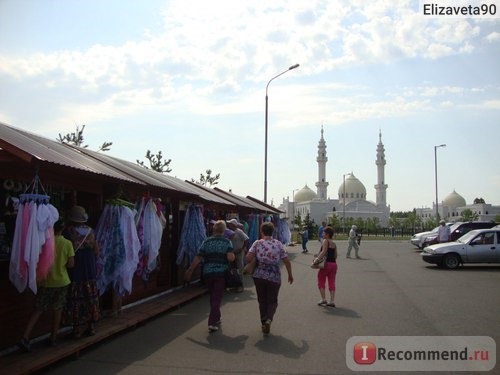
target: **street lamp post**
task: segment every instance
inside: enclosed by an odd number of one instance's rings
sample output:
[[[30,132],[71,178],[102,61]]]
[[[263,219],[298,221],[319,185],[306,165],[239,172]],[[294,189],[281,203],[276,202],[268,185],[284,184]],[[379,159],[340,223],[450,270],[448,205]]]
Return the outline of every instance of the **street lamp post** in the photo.
[[[438,202],[438,186],[437,167],[437,149],[441,147],[446,147],[446,144],[442,144],[440,145],[434,146],[435,160],[435,183],[436,203],[435,201],[436,208],[435,206],[436,214],[436,221],[437,225],[439,225],[439,221]]]
[[[267,160],[268,138],[268,89],[270,82],[289,71],[298,67],[299,67],[299,63],[291,66],[286,70],[275,76],[269,80],[266,86],[265,107],[265,160],[264,165],[265,163],[264,170],[264,202],[267,203]]]

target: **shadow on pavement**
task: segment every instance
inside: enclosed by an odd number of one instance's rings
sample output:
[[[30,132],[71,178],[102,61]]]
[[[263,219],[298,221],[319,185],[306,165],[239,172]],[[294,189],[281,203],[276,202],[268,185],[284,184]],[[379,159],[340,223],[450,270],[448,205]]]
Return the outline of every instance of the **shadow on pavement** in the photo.
[[[206,341],[199,341],[189,337],[186,338],[193,343],[203,347],[210,350],[216,350],[231,354],[237,353],[243,350],[245,346],[245,343],[250,336],[242,335],[234,337],[230,337],[223,334],[222,329],[219,330],[219,331],[213,334],[209,334]]]
[[[296,345],[293,341],[283,337],[284,336],[276,336],[271,334],[264,337],[254,345],[263,352],[281,355],[285,357],[297,359],[309,351],[309,344],[303,339],[300,346]]]

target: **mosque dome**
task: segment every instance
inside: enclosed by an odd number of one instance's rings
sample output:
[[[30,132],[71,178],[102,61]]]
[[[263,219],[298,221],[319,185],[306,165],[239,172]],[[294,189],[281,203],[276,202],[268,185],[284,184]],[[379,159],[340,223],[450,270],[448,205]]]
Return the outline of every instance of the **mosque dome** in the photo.
[[[355,177],[353,173],[349,173],[351,174],[346,175],[345,180],[339,187],[338,194],[339,200],[342,200],[344,196],[343,195],[345,191],[345,198],[351,201],[355,200],[360,199],[366,200],[366,188],[360,180]],[[345,183],[345,188],[343,187]]]
[[[310,201],[317,198],[317,194],[306,185],[301,189],[299,191],[295,193],[294,200],[296,202],[305,202]]]
[[[443,202],[442,202],[444,206],[455,207],[462,207],[466,206],[466,200],[454,190],[454,191],[444,198]]]

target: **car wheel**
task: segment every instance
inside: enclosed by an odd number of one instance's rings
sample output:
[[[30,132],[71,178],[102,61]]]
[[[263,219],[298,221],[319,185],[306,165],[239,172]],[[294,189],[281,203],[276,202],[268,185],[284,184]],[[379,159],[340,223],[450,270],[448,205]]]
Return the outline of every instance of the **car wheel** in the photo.
[[[447,254],[444,258],[442,264],[444,268],[451,269],[455,269],[459,267],[460,263],[460,257],[456,254]]]

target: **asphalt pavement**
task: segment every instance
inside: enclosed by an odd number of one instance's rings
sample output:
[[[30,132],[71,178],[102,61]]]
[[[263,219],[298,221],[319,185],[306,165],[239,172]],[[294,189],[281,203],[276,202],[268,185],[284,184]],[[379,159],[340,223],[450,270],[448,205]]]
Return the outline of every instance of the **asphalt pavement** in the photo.
[[[442,270],[423,262],[415,248],[407,241],[366,241],[361,244],[360,254],[363,259],[345,259],[347,242],[338,241],[339,250],[336,301],[336,308],[318,306],[319,294],[316,284],[317,271],[309,267],[314,254],[319,248],[319,241],[309,241],[309,254],[302,254],[300,246],[288,247],[295,281],[291,286],[286,281],[286,270],[283,271],[278,309],[269,336],[262,335],[255,292],[251,277],[245,277],[245,291],[241,293],[226,293],[223,301],[221,330],[209,335],[207,328],[208,296],[204,295],[176,310],[160,316],[133,330],[114,337],[82,353],[78,360],[67,360],[48,369],[43,373],[71,375],[88,374],[190,374],[354,374],[346,362],[348,340],[354,336],[488,336],[500,343],[500,265],[467,266],[457,271]],[[498,364],[491,373],[500,373]],[[414,370],[405,374],[422,374]]]

